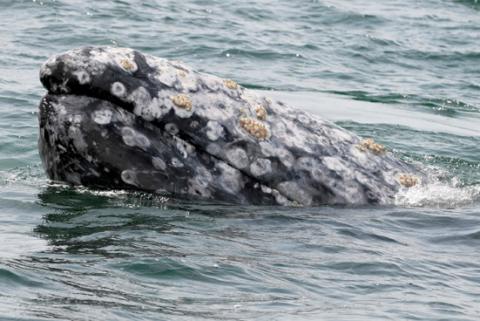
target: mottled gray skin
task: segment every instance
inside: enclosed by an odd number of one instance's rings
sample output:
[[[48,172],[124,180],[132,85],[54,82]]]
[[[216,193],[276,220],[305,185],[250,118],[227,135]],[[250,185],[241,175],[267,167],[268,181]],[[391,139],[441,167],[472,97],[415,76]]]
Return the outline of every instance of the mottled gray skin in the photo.
[[[398,176],[405,173],[418,174],[414,167],[395,158],[389,152],[376,154],[366,148],[359,148],[360,139],[347,131],[318,117],[259,96],[231,81],[196,72],[179,63],[150,56],[131,49],[103,47],[99,48],[85,47],[52,57],[41,67],[40,78],[48,93],[40,103],[40,154],[48,175],[51,179],[72,184],[106,188],[137,189],[180,197],[197,198],[245,204],[294,205],[389,203],[401,187]]]

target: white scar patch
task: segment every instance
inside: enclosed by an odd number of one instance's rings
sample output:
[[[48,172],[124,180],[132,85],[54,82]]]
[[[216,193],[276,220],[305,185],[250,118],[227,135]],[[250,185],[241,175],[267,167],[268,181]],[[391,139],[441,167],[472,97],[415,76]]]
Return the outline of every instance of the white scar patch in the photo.
[[[78,82],[82,85],[86,84],[90,82],[90,75],[84,70],[79,70],[73,73],[77,78]]]
[[[150,140],[144,135],[135,131],[135,130],[129,127],[123,127],[121,131],[122,138],[124,143],[128,146],[134,147],[135,146],[139,147],[144,150],[146,150],[151,144]]]
[[[216,121],[208,121],[206,128],[206,132],[207,136],[211,141],[215,141],[217,140],[224,135],[224,131],[222,126]]]
[[[152,164],[154,167],[156,169],[164,171],[166,168],[167,167],[165,162],[161,158],[157,157],[152,157]]]
[[[123,172],[122,170],[121,177],[122,181],[128,184],[132,185],[136,185],[136,175],[134,171],[132,170],[124,170]]]
[[[92,118],[94,121],[96,123],[100,125],[105,125],[110,123],[112,118],[112,111],[108,109],[103,109],[99,110],[93,111]]]
[[[124,85],[120,82],[114,82],[111,87],[111,91],[112,95],[113,95],[120,98],[124,98],[126,95],[126,89]]]

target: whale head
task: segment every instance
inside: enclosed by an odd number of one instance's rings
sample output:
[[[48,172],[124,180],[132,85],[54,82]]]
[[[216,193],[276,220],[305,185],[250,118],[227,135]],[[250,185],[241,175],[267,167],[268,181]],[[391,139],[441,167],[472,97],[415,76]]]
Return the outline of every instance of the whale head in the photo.
[[[413,167],[395,158],[381,146],[373,142],[365,144],[355,135],[327,121],[259,95],[239,85],[235,81],[197,72],[181,63],[151,56],[132,49],[105,47],[84,47],[53,56],[41,66],[40,80],[48,92],[40,103],[40,154],[48,175],[51,179],[72,184],[106,188],[135,189],[171,195],[248,204],[270,204],[291,205],[388,203],[401,186],[397,177],[416,171]]]

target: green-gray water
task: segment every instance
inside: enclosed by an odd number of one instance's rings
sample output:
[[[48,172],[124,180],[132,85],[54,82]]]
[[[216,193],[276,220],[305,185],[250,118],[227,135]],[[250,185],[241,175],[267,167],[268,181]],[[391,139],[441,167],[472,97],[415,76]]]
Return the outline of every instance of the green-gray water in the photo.
[[[476,0],[300,1],[118,1],[0,0],[0,320],[450,320],[479,320],[480,314],[480,49],[480,5]],[[38,80],[39,66],[49,55],[87,44],[132,47],[151,54],[182,61],[197,69],[236,80],[242,84],[334,121],[363,136],[371,136],[405,159],[422,164],[438,182],[400,194],[395,206],[351,208],[293,208],[245,207],[190,203],[119,191],[103,192],[49,185],[37,154],[37,105],[44,91]]]

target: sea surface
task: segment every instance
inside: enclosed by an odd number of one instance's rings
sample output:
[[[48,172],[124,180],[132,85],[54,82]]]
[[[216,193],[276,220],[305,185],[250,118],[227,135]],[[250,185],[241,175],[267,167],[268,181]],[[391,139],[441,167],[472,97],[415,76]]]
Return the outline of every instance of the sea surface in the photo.
[[[474,0],[371,0],[263,1],[158,0],[154,1],[0,0],[0,321],[19,320],[368,320],[480,320],[480,2]],[[39,99],[45,92],[39,81],[38,68],[50,55],[83,45],[104,45],[132,47],[153,55],[180,60],[198,70],[237,80],[242,85],[331,120],[364,137],[373,137],[398,156],[423,168],[435,179],[431,184],[401,192],[390,206],[293,208],[238,206],[188,202],[123,191],[98,191],[51,184],[46,177],[37,152]]]

